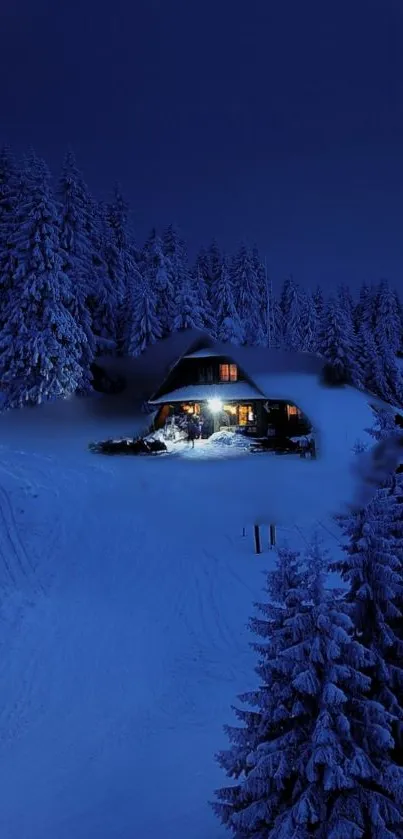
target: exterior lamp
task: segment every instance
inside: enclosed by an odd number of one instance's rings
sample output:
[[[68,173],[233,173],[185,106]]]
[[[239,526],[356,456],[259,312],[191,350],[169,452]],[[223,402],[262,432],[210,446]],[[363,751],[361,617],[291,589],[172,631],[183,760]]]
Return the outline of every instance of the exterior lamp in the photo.
[[[219,413],[222,409],[223,404],[221,400],[217,398],[212,398],[208,400],[208,406],[212,413],[215,414]]]

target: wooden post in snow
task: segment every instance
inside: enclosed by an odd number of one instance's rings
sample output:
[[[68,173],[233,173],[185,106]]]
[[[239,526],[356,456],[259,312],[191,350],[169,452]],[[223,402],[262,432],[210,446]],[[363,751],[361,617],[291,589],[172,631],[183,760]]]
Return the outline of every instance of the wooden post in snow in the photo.
[[[260,528],[259,525],[254,525],[254,534],[255,550],[256,554],[260,554],[261,552]]]
[[[274,524],[270,524],[269,528],[270,542],[270,549],[274,548],[276,544],[276,525]]]

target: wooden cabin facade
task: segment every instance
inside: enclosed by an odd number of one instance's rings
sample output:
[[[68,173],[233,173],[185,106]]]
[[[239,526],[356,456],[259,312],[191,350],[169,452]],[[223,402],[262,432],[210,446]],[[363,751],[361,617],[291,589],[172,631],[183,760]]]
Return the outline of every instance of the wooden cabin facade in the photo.
[[[210,346],[183,356],[174,366],[149,402],[158,410],[153,424],[155,429],[163,428],[169,419],[175,418],[179,421],[190,414],[198,417],[202,423],[202,436],[209,437],[213,432],[223,429],[238,431],[254,437],[290,437],[303,435],[310,431],[310,424],[295,404],[268,398],[257,386],[250,375],[228,354],[218,347]]]

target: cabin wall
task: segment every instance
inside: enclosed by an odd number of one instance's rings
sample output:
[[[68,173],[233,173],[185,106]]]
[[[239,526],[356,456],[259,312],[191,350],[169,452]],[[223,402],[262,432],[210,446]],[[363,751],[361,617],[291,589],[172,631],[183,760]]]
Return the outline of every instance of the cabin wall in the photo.
[[[261,437],[266,437],[270,426],[273,431],[273,436],[280,437],[293,437],[308,433],[311,429],[309,421],[301,414],[290,414],[286,403],[267,400],[252,400],[232,401],[233,405],[251,405],[255,416],[255,421],[249,425],[242,426],[242,431],[250,436]],[[169,416],[183,416],[183,403],[173,403],[172,405],[164,404],[160,409],[154,423],[154,428],[162,428]],[[214,419],[205,402],[199,402],[197,406],[197,411],[204,419],[205,430],[208,436],[214,431]],[[224,410],[221,417],[217,416],[215,425],[219,427],[232,424],[229,416]]]

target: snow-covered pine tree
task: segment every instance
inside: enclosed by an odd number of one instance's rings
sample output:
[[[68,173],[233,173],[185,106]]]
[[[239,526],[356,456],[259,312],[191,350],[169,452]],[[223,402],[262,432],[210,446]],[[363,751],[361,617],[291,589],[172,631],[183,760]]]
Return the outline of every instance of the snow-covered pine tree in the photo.
[[[156,315],[163,338],[172,331],[176,314],[176,292],[172,284],[172,274],[169,259],[164,253],[162,239],[153,228],[143,248],[141,255],[140,268],[142,276],[156,297]]]
[[[386,381],[383,374],[383,370],[379,353],[373,334],[372,330],[368,329],[367,323],[364,320],[358,330],[356,342],[358,369],[358,382],[365,389],[379,396],[387,401],[391,398]]]
[[[279,301],[276,294],[272,293],[271,298],[272,326],[270,342],[270,347],[274,349],[281,349],[283,345],[283,317]]]
[[[216,316],[210,301],[211,293],[209,267],[209,261],[207,252],[201,248],[197,256],[195,265],[192,274],[196,295],[198,300],[202,316],[203,328],[212,336],[216,336]]]
[[[126,348],[128,331],[131,327],[131,309],[133,295],[136,287],[140,282],[140,276],[136,260],[135,244],[128,225],[129,208],[118,185],[115,185],[114,200],[106,208],[106,218],[108,235],[106,241],[106,258],[109,274],[110,283],[115,290],[116,296],[116,309],[115,324],[117,353],[123,354]]]
[[[222,267],[224,259],[224,256],[220,248],[216,239],[213,239],[207,251],[208,264],[209,268],[209,282],[210,294],[212,294],[212,290],[221,277]]]
[[[236,308],[243,327],[244,342],[248,345],[261,345],[265,343],[264,327],[262,313],[261,279],[258,274],[256,264],[250,249],[243,243],[235,256],[231,261],[230,270]]]
[[[229,259],[225,257],[222,264],[221,273],[218,279],[214,284],[212,290],[213,307],[217,317],[217,337],[222,341],[241,345],[244,341],[244,334],[242,324],[237,311],[235,303],[234,290],[231,278]]]
[[[379,488],[367,506],[360,511],[341,521],[347,541],[345,548],[346,556],[343,561],[334,563],[334,568],[340,571],[343,579],[349,586],[347,600],[350,604],[350,612],[361,642],[371,653],[373,661],[368,671],[371,678],[371,699],[382,704],[386,711],[393,715],[394,721],[403,725],[403,643],[396,631],[402,620],[401,607],[403,603],[403,570],[401,544],[394,534],[396,525],[401,519],[401,509],[391,475],[391,484]]]
[[[337,298],[342,308],[345,312],[347,316],[349,321],[351,321],[353,328],[355,328],[354,318],[355,310],[355,305],[353,297],[350,288],[345,284],[341,284],[337,290]]]
[[[353,625],[343,606],[343,601],[325,590],[324,577],[327,562],[316,540],[307,555],[305,569],[296,553],[280,550],[277,569],[268,579],[268,602],[257,604],[261,617],[251,620],[251,630],[263,640],[253,646],[260,657],[257,672],[261,682],[257,689],[240,697],[240,701],[255,710],[234,709],[243,727],[226,727],[232,747],[216,756],[228,775],[239,783],[217,790],[218,802],[212,803],[216,814],[238,839],[307,839],[312,836],[318,839],[362,839],[366,836],[400,837],[402,818],[402,770],[394,763],[392,755],[391,717],[381,703],[374,702],[367,696],[372,683],[364,671],[372,665],[372,655],[353,635]]]
[[[280,300],[280,307],[282,318],[282,338],[284,348],[291,350],[301,350],[301,305],[299,288],[292,276],[284,279]]]
[[[116,353],[116,332],[115,323],[117,302],[116,301],[116,290],[111,283],[105,257],[107,230],[104,205],[98,203],[88,191],[88,206],[85,221],[86,233],[90,251],[89,255],[90,259],[89,291],[87,298],[87,305],[91,318],[91,326],[95,341],[96,355],[111,354]]]
[[[403,375],[400,367],[399,367],[395,353],[387,342],[386,335],[378,337],[377,345],[382,373],[382,381],[384,383],[384,389],[385,397],[389,402],[403,406]]]
[[[4,324],[6,315],[6,304],[10,290],[13,286],[15,266],[13,241],[20,221],[19,216],[19,206],[22,193],[22,174],[9,147],[5,145],[0,151],[0,331]]]
[[[395,291],[397,309],[399,314],[400,324],[400,344],[398,352],[403,357],[403,303],[397,291]]]
[[[403,375],[397,363],[397,353],[399,349],[401,337],[400,332],[400,316],[397,305],[396,298],[387,281],[383,280],[379,285],[376,297],[376,307],[374,332],[382,367],[382,374],[385,384],[385,389],[388,401],[394,402],[403,405]]]
[[[161,336],[161,326],[157,314],[157,298],[146,277],[142,277],[139,282],[133,289],[130,326],[128,332],[126,343],[126,351],[128,355],[133,356],[139,355],[151,344],[155,343]]]
[[[88,301],[92,291],[92,248],[88,233],[88,223],[87,219],[91,204],[89,192],[77,165],[74,153],[70,150],[66,155],[63,163],[58,192],[60,208],[60,242],[63,260],[62,270],[69,280],[66,303],[76,323],[80,326],[86,337],[81,365],[83,369],[83,390],[91,390],[91,377],[90,368],[96,352],[96,342],[92,327],[92,319]]]
[[[259,292],[259,304],[261,311],[260,321],[261,325],[259,332],[259,337],[254,343],[268,347],[273,346],[274,325],[273,318],[274,313],[272,285],[267,273],[266,261],[263,261],[255,244],[252,249],[252,259],[257,280]]]
[[[162,238],[164,255],[167,259],[167,266],[171,288],[173,292],[174,314],[174,318],[173,322],[170,326],[170,330],[175,329],[176,318],[180,316],[179,305],[179,296],[181,288],[187,285],[187,280],[190,273],[187,250],[185,241],[177,227],[171,224],[165,231]]]
[[[300,322],[299,329],[301,342],[300,349],[307,352],[316,352],[318,345],[318,334],[319,322],[316,307],[311,292],[300,288],[299,296],[300,298]]]
[[[395,293],[390,286],[387,280],[382,280],[379,284],[376,297],[375,316],[375,338],[380,348],[387,346],[390,352],[394,355],[398,352],[401,342],[401,335],[400,331],[401,327],[400,314]]]
[[[325,372],[327,380],[334,384],[353,383],[357,384],[359,380],[359,372],[357,358],[356,342],[351,321],[337,299],[330,298],[327,303],[319,329],[318,342],[318,352],[326,359]]]
[[[318,285],[313,293],[313,299],[316,310],[318,321],[320,321],[322,317],[325,305],[325,303],[323,291],[320,285]]]
[[[373,287],[364,282],[361,286],[360,290],[359,299],[354,311],[354,323],[357,334],[361,327],[367,328],[368,332],[373,333],[375,324],[375,305],[376,295]]]
[[[85,354],[86,336],[66,305],[66,293],[69,289],[69,281],[62,269],[63,259],[60,243],[59,212],[51,191],[49,173],[45,163],[31,153],[26,168],[24,193],[19,212],[20,223],[10,243],[15,267],[13,286],[6,304],[6,321],[0,336],[0,367],[1,387],[6,397],[6,407],[17,407],[27,404],[34,405],[46,400],[65,396],[76,391],[83,379],[81,360]]]
[[[188,329],[190,328],[199,329],[203,329],[203,315],[202,311],[192,275],[188,271],[182,275],[181,283],[178,290],[177,299],[177,313],[174,322],[174,330]]]

